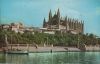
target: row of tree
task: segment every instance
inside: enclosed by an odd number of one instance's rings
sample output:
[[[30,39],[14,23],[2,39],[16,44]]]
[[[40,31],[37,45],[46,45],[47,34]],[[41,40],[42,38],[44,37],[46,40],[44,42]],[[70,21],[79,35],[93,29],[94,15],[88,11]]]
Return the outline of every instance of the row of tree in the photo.
[[[25,43],[31,44],[35,44],[33,43],[40,45],[46,44],[47,45],[51,45],[52,44],[56,46],[77,46],[78,44],[81,45],[83,44],[88,45],[94,45],[99,44],[100,46],[100,38],[97,38],[95,35],[91,34],[77,34],[77,35],[69,33],[62,33],[56,32],[56,34],[48,34],[35,32],[35,34],[29,33],[31,32],[26,32],[22,34],[20,33],[16,33],[12,31],[8,31],[2,30],[0,32],[0,42],[1,46],[4,45],[6,45],[5,40],[5,33],[7,36],[8,43],[16,44],[20,43],[18,44],[27,44]]]

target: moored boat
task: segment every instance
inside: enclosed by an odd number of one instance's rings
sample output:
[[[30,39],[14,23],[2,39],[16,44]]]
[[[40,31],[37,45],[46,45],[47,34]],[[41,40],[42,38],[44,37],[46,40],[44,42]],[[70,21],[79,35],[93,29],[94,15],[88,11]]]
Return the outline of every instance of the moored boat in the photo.
[[[10,51],[6,51],[7,54],[29,54],[29,52],[28,51],[24,51],[20,50],[19,51],[15,50],[16,51],[11,50]]]

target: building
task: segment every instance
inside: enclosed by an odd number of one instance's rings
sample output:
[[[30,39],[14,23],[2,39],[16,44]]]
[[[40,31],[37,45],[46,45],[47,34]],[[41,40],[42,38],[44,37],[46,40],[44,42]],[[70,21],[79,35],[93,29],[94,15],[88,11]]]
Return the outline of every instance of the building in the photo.
[[[10,25],[8,24],[1,24],[0,26],[0,30],[9,30],[10,29]]]
[[[0,30],[8,30],[16,32],[14,33],[19,33],[24,34],[22,33],[28,32],[34,34],[34,30],[35,31],[33,27],[25,27],[23,23],[11,23],[9,24],[1,24],[0,26]]]
[[[56,30],[63,32],[70,32],[74,34],[83,33],[84,33],[84,21],[80,21],[75,19],[68,18],[67,15],[63,20],[61,17],[59,9],[58,8],[57,14],[56,12],[53,16],[51,11],[50,9],[49,16],[49,17],[47,21],[46,22],[45,17],[43,23],[43,28],[48,28],[45,30],[48,30],[51,31],[49,30],[54,31],[58,31]]]
[[[24,25],[21,23],[11,23],[10,27],[12,31],[16,32],[16,33],[20,32],[21,33],[25,33],[23,32],[24,30]]]

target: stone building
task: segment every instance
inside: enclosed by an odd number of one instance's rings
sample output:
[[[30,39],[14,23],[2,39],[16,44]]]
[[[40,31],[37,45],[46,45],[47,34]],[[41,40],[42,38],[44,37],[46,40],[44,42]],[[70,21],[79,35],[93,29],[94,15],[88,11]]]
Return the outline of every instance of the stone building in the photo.
[[[0,26],[0,30],[3,30],[1,29],[5,30],[9,30],[10,26],[9,24],[1,24]]]
[[[10,27],[12,31],[17,32],[15,33],[21,32],[19,33],[23,33],[24,29],[24,25],[21,23],[11,23]]]
[[[50,9],[49,16],[49,17],[47,21],[46,22],[45,17],[43,23],[43,28],[47,28],[49,30],[58,30],[64,32],[70,32],[74,34],[83,33],[84,31],[84,21],[80,21],[75,19],[69,18],[66,16],[63,20],[61,17],[59,9],[58,8],[57,14],[56,12],[53,16],[51,11]]]

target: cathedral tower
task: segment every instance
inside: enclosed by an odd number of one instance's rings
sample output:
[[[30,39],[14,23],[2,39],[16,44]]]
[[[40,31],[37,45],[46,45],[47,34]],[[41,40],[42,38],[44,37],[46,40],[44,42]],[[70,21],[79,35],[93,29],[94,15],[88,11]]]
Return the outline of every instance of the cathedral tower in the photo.
[[[47,27],[46,26],[46,22],[45,17],[43,23],[43,28]]]
[[[58,27],[59,29],[60,25],[60,12],[58,7],[57,15]]]
[[[49,16],[49,20],[53,19],[52,18],[52,13],[50,9]]]
[[[82,20],[81,23],[78,19],[68,18],[66,15],[65,20],[63,17],[62,19],[60,15],[60,11],[58,8],[57,13],[55,11],[55,13],[52,17],[52,13],[50,9],[50,11],[48,17],[49,15],[48,20],[47,22],[44,17],[43,26],[43,27],[51,30],[56,30],[56,29],[61,31],[62,32],[66,32],[64,31],[69,32],[70,32],[74,34],[83,33],[84,31],[84,23]]]
[[[67,15],[65,18],[66,28],[67,31]]]

